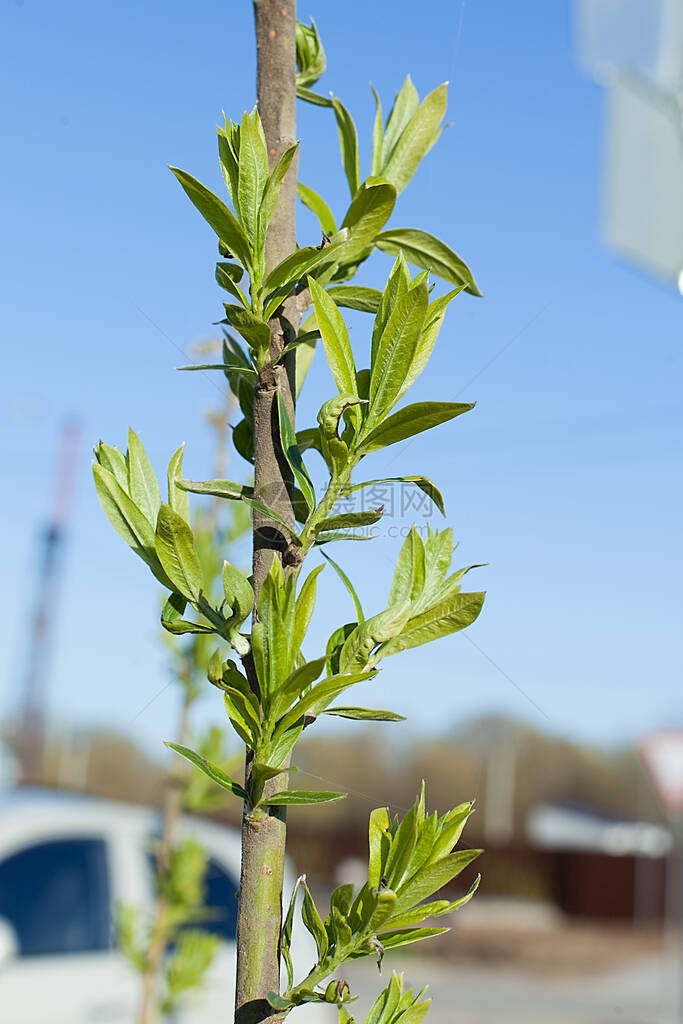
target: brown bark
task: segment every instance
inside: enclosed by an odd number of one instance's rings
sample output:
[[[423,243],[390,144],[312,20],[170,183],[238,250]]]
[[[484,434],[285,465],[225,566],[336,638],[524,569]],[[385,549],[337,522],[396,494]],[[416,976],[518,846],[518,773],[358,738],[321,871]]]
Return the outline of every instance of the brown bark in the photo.
[[[251,814],[245,813],[242,826],[242,861],[237,930],[237,966],[235,1024],[273,1024],[283,1018],[271,1010],[265,997],[269,991],[279,992],[279,939],[282,913],[281,902],[286,832],[285,814],[270,814],[261,809]],[[296,45],[295,41],[296,3],[289,0],[253,0],[257,48],[257,77],[258,109],[263,123],[271,168],[296,138]],[[255,389],[254,412],[255,496],[279,513],[293,527],[294,517],[291,493],[292,482],[279,447],[277,394],[280,390],[294,422],[294,356],[277,366],[266,368],[260,375]],[[298,160],[296,156],[281,186],[278,203],[266,238],[266,262],[268,271],[296,248],[295,208]],[[274,556],[288,562],[288,540],[276,523],[254,511],[253,568],[256,600]],[[276,357],[296,333],[301,316],[295,297],[287,301],[271,322],[271,357]],[[285,777],[281,776],[267,784],[264,794],[284,787]],[[245,776],[249,777],[250,755],[248,751]]]
[[[254,0],[254,10],[257,52],[257,92],[259,113],[263,124],[271,168],[296,139],[296,43],[295,38],[296,4],[287,0]],[[291,494],[291,480],[278,450],[277,390],[281,391],[293,421],[294,415],[294,354],[282,363],[261,373],[256,389],[254,408],[255,496],[280,513],[291,526],[294,522]],[[266,260],[267,272],[296,249],[296,209],[298,157],[297,153],[282,183],[278,201],[266,238]],[[257,594],[268,571],[275,550],[282,557],[287,547],[287,540],[273,521],[255,511],[254,516],[254,588]],[[297,331],[301,316],[295,297],[284,302],[282,313],[271,320],[271,357],[276,357]]]

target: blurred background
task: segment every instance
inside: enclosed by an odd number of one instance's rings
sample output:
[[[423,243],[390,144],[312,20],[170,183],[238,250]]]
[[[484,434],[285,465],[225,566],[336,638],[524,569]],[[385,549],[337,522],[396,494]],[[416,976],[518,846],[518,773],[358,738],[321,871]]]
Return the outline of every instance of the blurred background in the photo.
[[[431,981],[436,999],[429,1020],[662,1023],[683,1020],[682,886],[683,732],[680,629],[681,361],[683,270],[683,0],[567,0],[510,5],[503,0],[434,0],[427,6],[377,0],[372,4],[299,4],[299,19],[316,18],[329,68],[318,88],[338,94],[357,119],[367,174],[375,85],[386,107],[409,71],[421,94],[449,79],[449,126],[399,203],[392,224],[416,224],[447,240],[470,265],[486,297],[457,299],[415,397],[477,401],[476,411],[426,441],[377,459],[376,474],[427,473],[442,488],[463,563],[489,563],[476,571],[476,588],[489,592],[483,614],[471,629],[392,663],[373,683],[373,700],[408,717],[403,725],[322,724],[300,747],[301,784],[319,779],[349,791],[346,802],[290,815],[290,855],[321,894],[340,880],[353,880],[366,853],[367,813],[377,805],[406,810],[424,777],[430,805],[441,810],[475,797],[466,844],[483,846],[481,889],[445,938],[393,956],[418,986]],[[110,528],[98,504],[90,474],[91,447],[100,438],[124,448],[129,424],[138,432],[159,474],[182,440],[187,477],[214,475],[217,425],[231,418],[221,387],[211,376],[173,372],[217,342],[221,298],[213,281],[214,241],[163,165],[180,165],[220,192],[213,128],[223,109],[234,118],[253,105],[255,64],[250,4],[150,2],[99,6],[19,0],[4,4],[2,41],[4,245],[0,251],[5,346],[0,405],[4,501],[0,504],[6,601],[0,621],[0,774],[6,795],[21,784],[152,806],[159,805],[165,767],[163,739],[175,739],[180,698],[158,626],[159,590]],[[383,606],[398,548],[411,522],[440,526],[438,511],[396,499],[386,532],[368,550],[335,552],[370,609]],[[327,111],[300,105],[301,180],[324,193],[334,211],[347,203],[334,123]],[[334,577],[307,644],[323,643],[348,596]],[[298,409],[298,426],[310,426],[330,379],[317,358]],[[215,690],[197,701],[196,728],[221,721]],[[390,261],[378,253],[358,283],[380,285]],[[318,242],[315,221],[300,208],[299,242]],[[364,995],[377,987],[372,963],[355,972]],[[249,565],[248,538],[231,543],[231,560]],[[227,453],[229,477],[246,479],[249,466]],[[354,343],[363,343],[368,321],[352,316]],[[213,814],[230,825],[239,822],[236,803]]]

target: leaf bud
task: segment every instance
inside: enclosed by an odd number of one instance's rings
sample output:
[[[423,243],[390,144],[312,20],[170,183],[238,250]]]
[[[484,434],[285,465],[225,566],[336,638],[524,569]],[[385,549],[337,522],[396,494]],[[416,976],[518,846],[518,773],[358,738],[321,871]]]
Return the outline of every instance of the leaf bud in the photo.
[[[326,1002],[331,1003],[342,1003],[349,999],[351,994],[349,985],[344,979],[334,979],[327,986],[324,997]]]
[[[222,682],[223,676],[223,667],[220,652],[217,648],[212,654],[208,662],[207,675],[210,682],[215,685],[219,686]]]

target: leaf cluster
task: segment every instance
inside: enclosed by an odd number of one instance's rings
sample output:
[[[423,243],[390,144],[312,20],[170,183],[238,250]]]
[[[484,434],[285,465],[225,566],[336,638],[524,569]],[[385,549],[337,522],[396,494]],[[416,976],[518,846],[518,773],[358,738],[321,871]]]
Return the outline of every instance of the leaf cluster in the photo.
[[[351,483],[352,472],[366,456],[408,439],[473,409],[472,403],[424,401],[394,409],[420,375],[429,360],[450,303],[463,289],[462,285],[432,300],[426,271],[412,279],[404,257],[399,253],[384,291],[379,295],[368,353],[369,367],[357,369],[349,334],[334,297],[313,279],[308,279],[316,324],[338,394],[324,402],[318,413],[318,426],[295,432],[281,395],[278,404],[280,444],[295,481],[295,515],[303,529],[293,529],[276,511],[255,498],[252,489],[231,481],[219,480],[200,482],[179,480],[180,487],[196,493],[211,494],[246,503],[264,513],[283,531],[288,542],[300,548],[301,560],[312,546],[342,539],[358,539],[352,529],[373,524],[381,518],[382,510],[333,515],[333,508],[338,499],[379,481],[371,480],[358,484]],[[323,457],[331,479],[325,494],[319,500],[303,454],[313,448]],[[444,511],[443,499],[437,486],[427,478],[417,475],[390,479],[416,483]]]
[[[365,1020],[365,1024],[419,1024],[423,1019],[431,1003],[431,999],[424,999],[426,988],[416,994],[410,989],[403,991],[403,975],[392,971],[392,977],[387,987],[382,991],[373,1005]],[[342,1005],[339,1008],[339,1024],[355,1024],[346,1006]]]
[[[241,486],[222,480],[196,486],[182,478],[182,448],[172,457],[169,469],[169,502],[162,504],[157,479],[137,435],[131,432],[126,454],[101,442],[96,449],[95,479],[103,506],[114,526],[171,592],[162,612],[162,626],[173,634],[189,633],[226,640],[240,657],[248,659],[251,672],[215,649],[207,660],[207,677],[212,684],[222,690],[227,717],[239,738],[254,751],[254,762],[247,789],[218,763],[211,744],[199,752],[171,742],[169,746],[192,762],[209,780],[245,801],[250,812],[260,809],[266,782],[285,772],[288,758],[303,730],[322,714],[360,720],[401,721],[396,712],[334,703],[350,686],[372,679],[382,658],[450,634],[468,626],[481,612],[483,593],[462,593],[461,582],[472,566],[449,573],[454,547],[452,530],[430,531],[425,541],[413,526],[400,551],[386,608],[367,618],[354,586],[337,563],[329,559],[351,593],[357,618],[335,629],[319,656],[307,661],[301,649],[315,609],[318,577],[324,566],[318,566],[300,582],[300,572],[286,574],[276,558],[261,590],[257,617],[249,634],[240,631],[253,606],[253,591],[249,579],[227,561],[222,568],[223,600],[216,604],[205,593],[203,570],[189,522],[187,488],[198,489],[256,503]],[[346,461],[343,476],[332,476],[327,496],[311,511],[298,542],[302,549],[358,524],[354,514],[325,516],[325,507],[348,479]],[[268,797],[268,806],[333,800],[344,794],[282,790]],[[281,424],[283,448],[304,487],[311,482],[291,453],[297,444],[290,426]],[[321,435],[347,405],[341,395],[321,417]],[[188,603],[196,614],[191,620],[182,617]]]
[[[465,803],[442,815],[426,813],[424,786],[412,808],[403,818],[391,817],[387,808],[377,808],[370,816],[368,879],[358,892],[349,884],[338,886],[331,895],[329,912],[323,921],[303,877],[297,881],[282,928],[281,947],[288,975],[288,987],[283,995],[269,997],[274,1008],[286,1011],[304,1002],[335,1002],[342,1005],[351,1000],[348,986],[332,983],[323,989],[321,984],[347,961],[368,956],[376,957],[380,968],[385,950],[430,938],[449,930],[444,927],[422,926],[423,921],[448,915],[468,903],[479,884],[478,877],[464,895],[454,900],[429,898],[458,876],[479,854],[479,850],[455,850],[472,809],[472,803]],[[388,987],[374,1006],[367,1021],[414,1021],[422,1018],[411,1010],[420,999],[401,992],[400,979],[394,975]],[[302,981],[294,984],[294,967],[291,956],[291,937],[299,889],[303,894],[300,911],[303,923],[316,942],[317,960]],[[429,1005],[422,1004],[421,1016]]]
[[[326,57],[322,42],[315,23],[312,18],[310,27],[300,22],[296,22],[296,89],[298,97],[318,105],[329,105],[329,101],[312,92],[309,87],[315,84],[324,72],[326,68]]]
[[[265,263],[265,235],[276,206],[282,181],[288,172],[298,145],[289,147],[272,169],[269,165],[267,146],[258,111],[245,112],[239,123],[226,117],[218,130],[219,160],[231,207],[190,174],[175,167],[171,169],[192,202],[217,236],[219,250],[224,259],[216,265],[216,281],[237,301],[225,302],[226,324],[243,337],[250,353],[251,367],[235,352],[225,352],[222,368],[244,375],[263,368],[269,360],[270,336],[268,322],[289,295],[305,288],[305,278],[315,279],[342,306],[376,313],[381,296],[375,289],[345,285],[375,248],[397,255],[476,295],[481,294],[466,263],[445,243],[426,232],[411,228],[385,228],[398,198],[441,133],[446,104],[446,84],[440,86],[421,101],[409,76],[400,91],[384,124],[377,94],[372,161],[369,176],[361,180],[357,126],[339,98],[325,99],[310,90],[325,69],[325,54],[316,26],[297,25],[297,89],[300,97],[333,110],[339,134],[341,157],[352,199],[339,224],[321,194],[300,182],[297,188],[302,202],[317,216],[323,235],[322,245],[300,247],[267,273]],[[289,343],[309,346],[316,340],[305,330]],[[243,282],[245,270],[249,278],[248,289]]]
[[[431,1004],[431,999],[425,999],[426,987],[415,995],[411,989],[404,991],[403,984],[403,975],[393,971],[390,982],[382,991],[374,1003],[365,1019],[365,1024],[420,1024]],[[316,997],[321,994],[313,991],[302,994],[300,1005],[307,1002],[337,1003],[339,1024],[357,1024],[348,1007],[357,997],[352,996],[347,982],[343,980],[331,980],[326,988],[323,1001]],[[273,1007],[287,1014],[292,1008],[288,999],[271,992],[270,997]]]
[[[105,512],[117,532],[149,567],[155,577],[171,593],[162,610],[161,623],[173,635],[194,634],[213,634],[226,639],[239,651],[246,652],[249,648],[238,629],[251,612],[254,599],[253,590],[247,578],[226,560],[223,565],[222,576],[224,597],[217,603],[211,600],[190,522],[188,494],[181,486],[183,445],[173,454],[168,467],[168,503],[162,502],[158,480],[139,438],[130,429],[126,454],[100,441],[95,449],[94,478],[99,498]],[[195,619],[182,618],[188,605],[195,611]]]
[[[216,650],[209,665],[209,680],[223,692],[227,715],[235,732],[254,753],[254,763],[247,789],[209,759],[183,746],[168,744],[218,785],[244,800],[252,813],[262,805],[265,782],[292,769],[287,760],[302,732],[322,714],[367,721],[401,721],[403,717],[391,711],[334,703],[348,688],[375,677],[381,659],[464,629],[478,616],[483,603],[484,593],[462,593],[460,583],[472,566],[449,573],[454,547],[452,530],[430,532],[425,542],[413,527],[399,554],[387,608],[366,619],[360,600],[349,579],[331,558],[329,562],[343,575],[359,618],[332,631],[323,654],[307,662],[301,648],[315,608],[318,577],[324,566],[315,567],[297,590],[298,575],[285,576],[280,560],[274,560],[259,597],[258,616],[249,638],[257,690],[232,659],[224,661]],[[268,806],[324,802],[342,797],[342,793],[296,790],[283,790],[268,797]]]
[[[164,949],[174,948],[164,961],[160,999],[161,1012],[168,1014],[174,1010],[188,990],[201,985],[217,951],[220,940],[214,935],[201,929],[201,923],[208,913],[204,910],[204,881],[207,864],[206,853],[196,841],[190,838],[180,843],[170,852],[167,863],[157,865],[155,880],[157,887],[157,898],[163,901],[164,915],[156,920],[154,927],[146,927],[138,908],[124,904],[117,908],[116,922],[118,945],[125,957],[139,973],[144,974],[149,971],[149,958],[153,947],[162,944]]]
[[[421,101],[410,76],[406,77],[385,121],[379,96],[371,86],[375,104],[370,174],[364,181],[361,177],[358,132],[352,116],[339,98],[332,96],[329,100],[306,87],[314,83],[325,70],[325,56],[314,22],[311,27],[300,25],[297,31],[297,49],[300,71],[297,77],[297,95],[306,101],[332,109],[337,124],[341,160],[351,196],[351,203],[339,226],[348,229],[349,235],[334,281],[350,278],[375,247],[394,256],[402,252],[408,261],[423,269],[430,270],[455,287],[461,284],[473,295],[481,294],[467,265],[446,243],[424,231],[408,228],[384,229],[399,195],[413,178],[421,162],[438,140],[442,132],[447,99],[447,83],[441,84]],[[316,216],[324,233],[331,237],[337,232],[337,221],[322,196],[309,186],[298,183],[299,198]],[[376,298],[370,288],[341,288],[336,298],[351,307],[369,311]]]

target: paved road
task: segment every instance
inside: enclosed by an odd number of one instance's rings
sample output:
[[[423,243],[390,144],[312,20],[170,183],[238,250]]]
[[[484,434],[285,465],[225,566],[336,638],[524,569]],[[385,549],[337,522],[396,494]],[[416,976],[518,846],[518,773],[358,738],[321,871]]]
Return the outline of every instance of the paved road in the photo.
[[[418,989],[429,983],[433,1003],[424,1024],[614,1024],[681,1024],[683,1015],[676,1010],[681,967],[679,954],[672,952],[661,957],[639,962],[609,974],[548,978],[504,970],[452,966],[443,962],[407,956],[392,958],[394,967],[405,970],[405,982]],[[345,968],[345,973],[360,998],[357,1004],[359,1021],[383,984],[373,962],[360,961]]]

